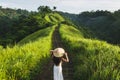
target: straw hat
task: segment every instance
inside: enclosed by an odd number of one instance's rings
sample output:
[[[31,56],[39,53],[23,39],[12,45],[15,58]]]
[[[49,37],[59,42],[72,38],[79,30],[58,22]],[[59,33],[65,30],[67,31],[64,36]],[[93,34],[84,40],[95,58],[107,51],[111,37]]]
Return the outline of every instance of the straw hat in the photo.
[[[53,55],[56,57],[62,57],[64,55],[65,51],[63,48],[57,48],[53,50]]]

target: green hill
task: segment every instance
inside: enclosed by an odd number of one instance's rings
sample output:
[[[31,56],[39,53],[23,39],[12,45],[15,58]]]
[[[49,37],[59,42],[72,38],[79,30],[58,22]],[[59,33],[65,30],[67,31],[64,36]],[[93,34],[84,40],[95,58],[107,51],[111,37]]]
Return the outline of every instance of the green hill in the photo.
[[[0,75],[0,80],[4,79],[5,80],[13,80],[17,79],[28,80],[34,79],[35,76],[42,71],[43,65],[47,62],[48,62],[49,55],[49,51],[51,48],[51,37],[52,37],[51,35],[54,29],[54,27],[51,27],[44,29],[46,35],[42,36],[44,35],[39,36],[37,35],[33,35],[36,34],[43,34],[43,31],[42,30],[38,32],[31,35],[21,41],[20,44],[25,42],[26,43],[26,41],[31,41],[28,43],[21,46],[17,45],[12,48],[1,49],[0,54],[0,60],[1,64],[0,69],[1,70]],[[34,42],[33,41],[32,43],[33,39],[37,39]],[[32,35],[36,36],[37,37],[32,37]],[[48,31],[50,32],[47,32]]]
[[[60,14],[56,13],[51,13],[47,15],[46,14],[45,18],[47,21],[54,24],[64,21],[64,19]]]
[[[96,10],[98,11],[89,11],[81,12],[80,14],[76,14],[62,13],[61,11],[61,14],[65,17],[66,17],[73,21],[78,27],[81,27],[91,31],[94,34],[95,38],[99,38],[98,39],[106,41],[110,43],[119,45],[120,43],[120,10],[114,11],[115,12],[111,12],[104,10],[106,11],[100,10]]]
[[[8,46],[6,45],[11,45],[13,46],[18,42],[27,36],[41,29],[45,28],[49,26],[52,26],[52,23],[49,22],[44,18],[46,14],[51,13],[49,12],[44,12],[42,13],[38,11],[37,12],[33,11],[35,12],[30,12],[26,10],[16,9],[4,8],[0,8],[0,45],[2,45],[4,47]]]
[[[19,45],[27,43],[36,41],[42,38],[47,36],[48,34],[49,36],[49,32],[50,34],[52,27],[51,29],[51,25],[50,27],[37,31],[26,37],[17,43],[19,44]]]
[[[49,52],[52,47],[52,41],[51,43],[52,35],[52,34],[56,25],[55,22],[57,21],[59,22],[64,20],[59,14],[55,13],[52,19],[56,20],[54,21],[52,21],[50,17],[50,19],[48,19],[51,14],[52,15],[54,14],[52,13],[48,14],[46,14],[46,21],[51,22],[49,23],[54,23],[55,25],[46,27],[46,28],[41,29],[31,34],[23,39],[16,45],[12,48],[8,47],[4,49],[5,48],[0,47],[0,60],[1,64],[0,69],[0,80],[14,80],[19,79],[26,80],[30,80],[35,78],[35,76],[41,73],[44,66],[43,65],[49,61]],[[48,18],[47,17],[48,15]]]
[[[4,47],[9,44],[14,44],[14,43],[19,41],[19,40],[27,35],[30,31],[27,31],[27,27],[28,28],[27,26],[25,30],[25,24],[23,27],[23,19],[26,19],[30,14],[31,13],[26,10],[17,9],[17,10],[9,8],[2,8],[0,5],[0,45],[4,46]]]
[[[66,50],[70,52],[69,53],[73,54],[72,55],[74,66],[74,80],[119,80],[120,78],[120,73],[119,69],[120,61],[120,48],[117,46],[112,45],[102,41],[91,39],[87,39],[83,37],[83,34],[72,26],[64,25],[66,24],[61,24],[60,29],[61,39],[62,37],[63,42],[66,47]]]
[[[49,51],[52,47],[52,39],[53,35],[52,35],[55,29],[55,27],[60,27],[59,30],[61,39],[64,44],[65,48],[68,52],[68,53],[72,55],[73,67],[73,71],[75,72],[70,72],[74,74],[74,80],[119,80],[120,78],[120,70],[119,72],[120,66],[119,68],[120,62],[120,48],[117,46],[115,46],[99,40],[95,40],[88,37],[86,39],[85,35],[88,33],[82,31],[84,30],[81,28],[78,30],[75,25],[70,22],[64,18],[59,14],[56,12],[49,12],[51,13],[46,13],[45,16],[39,17],[37,16],[41,14],[34,14],[30,20],[27,20],[29,24],[30,22],[35,20],[38,24],[43,22],[43,26],[44,24],[49,25],[42,28],[37,28],[36,32],[32,32],[31,34],[27,36],[23,39],[16,45],[12,48],[9,47],[5,48],[0,47],[0,80],[34,80],[36,76],[45,70],[42,69],[46,66],[43,66],[48,63],[50,59]],[[33,26],[31,22],[32,28],[33,30],[34,24]],[[39,22],[39,21],[43,19],[43,21]]]

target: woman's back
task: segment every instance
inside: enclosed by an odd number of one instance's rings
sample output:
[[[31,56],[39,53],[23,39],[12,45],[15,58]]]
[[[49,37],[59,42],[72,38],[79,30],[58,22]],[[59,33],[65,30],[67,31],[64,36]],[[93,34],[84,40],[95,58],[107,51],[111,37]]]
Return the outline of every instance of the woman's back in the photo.
[[[53,56],[53,61],[56,66],[60,66],[59,65],[62,61],[62,57],[57,57]]]
[[[52,59],[54,63],[53,72],[54,76],[54,80],[63,80],[62,67],[62,61],[69,62],[69,60],[67,54],[64,50],[63,48],[57,48],[55,49],[50,51]],[[65,57],[66,58],[63,57],[64,55]]]

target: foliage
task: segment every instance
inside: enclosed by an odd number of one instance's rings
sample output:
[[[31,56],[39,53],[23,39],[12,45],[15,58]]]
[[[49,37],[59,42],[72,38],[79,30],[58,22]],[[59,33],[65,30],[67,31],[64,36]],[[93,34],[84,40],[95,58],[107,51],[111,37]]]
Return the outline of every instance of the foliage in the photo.
[[[67,13],[59,12],[62,16],[63,14],[64,19],[65,19],[62,23],[62,24],[66,24],[70,26],[72,26],[78,29],[83,33],[85,38],[96,38],[93,32],[91,31],[87,28],[82,26],[82,27],[78,25],[79,23],[79,21],[77,25],[77,23],[76,19],[77,21],[77,16],[79,15],[71,14]],[[76,24],[75,25],[75,23],[76,23]]]
[[[119,24],[120,18],[120,10],[113,12],[113,13],[108,11],[98,10],[97,11],[93,11],[89,12],[90,11],[83,12],[79,14],[74,14],[62,13],[62,15],[68,18],[74,22],[78,27],[81,27],[81,25],[83,29],[84,28],[90,31],[91,33],[92,31],[93,36],[99,39],[104,40],[110,43],[115,44],[120,44],[120,26],[119,28],[120,22]]]
[[[14,44],[18,42],[25,37],[30,34],[40,29],[42,29],[52,25],[51,23],[47,22],[45,18],[43,18],[43,13],[37,12],[29,12],[25,10],[18,9],[16,10],[8,8],[1,8],[0,11],[0,45],[3,45],[5,47],[7,46],[5,45]]]
[[[38,6],[38,11],[44,13],[48,13],[52,12],[52,11],[49,6],[40,6],[39,8]]]
[[[22,45],[26,43],[33,42],[48,35],[50,35],[48,34],[52,31],[51,30],[49,27],[38,31],[37,31],[30,35],[26,37],[17,43],[20,45]],[[50,27],[51,27],[51,26],[50,25]]]
[[[48,14],[46,17],[45,15],[45,19],[49,22],[53,24],[59,23],[63,21],[64,21],[64,19],[60,14],[56,13],[52,13]]]
[[[63,25],[61,25],[60,30],[61,37],[65,46],[66,46],[67,52],[68,50],[70,54],[71,53],[73,59],[74,69],[74,80],[106,80],[119,80],[120,78],[120,73],[119,69],[120,67],[118,66],[120,61],[120,48],[118,46],[114,46],[102,41],[95,40],[89,39],[85,39],[82,33],[76,30],[71,26]]]
[[[6,48],[2,48],[4,47],[0,46],[0,60],[1,64],[0,69],[0,80],[4,79],[5,80],[34,80],[35,76],[42,72],[44,66],[43,65],[47,63],[48,63],[49,57],[49,50],[50,50],[52,46],[51,42],[52,36],[52,34],[56,26],[57,25],[52,26],[50,25],[54,25],[51,23],[55,22],[53,23],[55,24],[56,21],[56,23],[64,20],[59,14],[55,13],[54,13],[46,14],[45,18],[41,19],[43,18],[39,17],[41,14],[42,13],[32,13],[24,19],[22,18],[25,16],[19,16],[21,17],[18,22],[20,22],[22,23],[18,26],[21,26],[25,29],[19,30],[24,36],[24,33],[26,33],[26,31],[23,31],[29,29],[28,31],[32,31],[28,28],[26,27],[30,26],[31,27],[35,25],[42,25],[43,28],[35,32],[21,40],[17,45],[13,46],[13,48],[8,47]],[[51,14],[54,21],[50,20],[49,17]],[[49,23],[50,26],[44,27],[44,25],[47,23]],[[38,24],[42,22],[39,20],[42,20],[46,23],[40,24]],[[30,25],[28,23],[30,22],[34,23]],[[18,31],[19,27],[17,27],[16,31],[17,29]],[[35,28],[36,27],[32,28],[35,29]],[[54,14],[54,16],[52,15]]]
[[[70,54],[71,52],[74,67],[73,68],[75,72],[74,73],[74,80],[119,80],[120,78],[120,70],[119,72],[120,66],[119,68],[120,62],[120,49],[118,46],[114,46],[102,41],[92,39],[88,36],[92,35],[87,31],[89,26],[93,26],[93,30],[96,30],[96,34],[101,32],[103,30],[108,29],[108,25],[114,21],[115,21],[110,27],[111,28],[107,31],[109,32],[112,28],[114,34],[117,30],[112,27],[111,26],[118,28],[120,20],[116,17],[119,16],[119,10],[118,12],[114,12],[113,14],[107,11],[85,12],[81,13],[81,15],[73,15],[75,14],[69,15],[65,15],[69,17],[72,19],[65,19],[59,14],[55,12],[51,12],[49,7],[47,6],[41,6],[38,8],[38,12],[27,12],[20,9],[16,10],[14,10],[9,8],[3,9],[5,8],[0,7],[0,42],[5,44],[2,45],[5,45],[9,43],[13,43],[15,41],[20,41],[19,43],[11,48],[7,46],[6,48],[2,48],[5,46],[0,46],[0,80],[33,80],[36,75],[41,72],[44,66],[43,65],[48,62],[49,58],[49,50],[50,50],[52,46],[51,42],[52,36],[52,34],[57,24],[61,28],[59,29],[62,40],[66,49]],[[77,27],[78,25],[82,25],[87,27],[87,29],[83,29],[81,26]],[[101,27],[98,31],[96,26],[100,26],[101,25],[105,26],[103,27],[105,28]],[[77,26],[73,24],[70,20],[74,22],[76,22]],[[117,32],[118,34],[119,32],[119,28]],[[118,38],[118,35],[116,35],[116,38]],[[54,27],[49,27],[52,26]],[[111,35],[106,35],[109,36]]]
[[[53,31],[55,27],[49,27],[47,28],[39,31],[30,35],[30,38],[29,36],[25,39],[20,42],[21,43],[24,45],[20,46],[20,44],[15,46],[12,48],[8,47],[5,49],[4,50],[1,46],[0,55],[0,80],[30,80],[34,80],[34,78],[37,74],[41,72],[44,64],[47,62],[48,62],[49,56],[49,50],[50,50],[52,45],[51,44],[51,39]],[[27,44],[26,42],[28,38],[29,40],[29,41]],[[43,34],[43,30],[45,34],[46,35],[40,35]],[[36,40],[33,42],[31,41]]]

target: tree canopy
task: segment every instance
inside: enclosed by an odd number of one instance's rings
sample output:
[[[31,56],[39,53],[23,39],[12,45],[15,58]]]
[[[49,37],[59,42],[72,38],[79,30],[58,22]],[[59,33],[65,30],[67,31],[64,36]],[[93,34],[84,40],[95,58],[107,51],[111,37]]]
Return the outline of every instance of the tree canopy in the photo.
[[[50,12],[51,11],[49,7],[47,6],[41,6],[37,9],[39,9],[39,12],[30,12],[26,10],[18,9],[15,10],[15,9],[8,8],[4,8],[0,7],[0,45],[1,45],[5,46],[9,44],[13,44],[19,41],[28,35],[40,29],[50,26],[51,24],[47,22],[44,18],[45,14]]]

